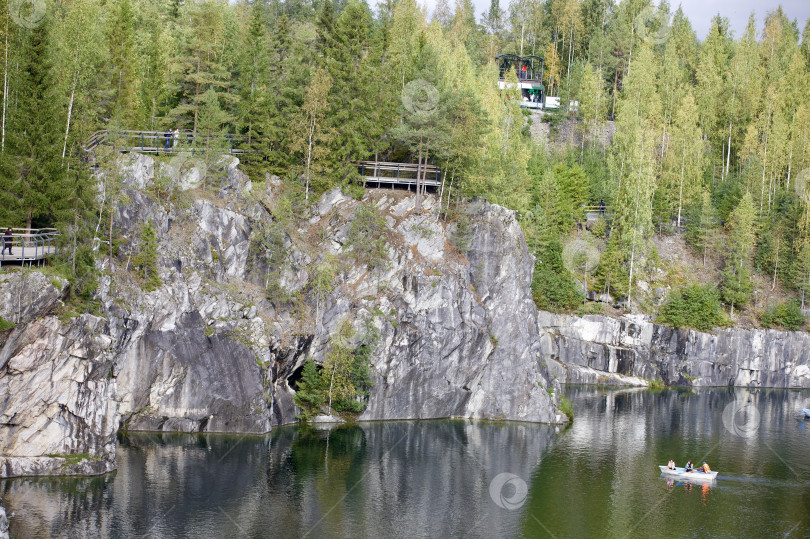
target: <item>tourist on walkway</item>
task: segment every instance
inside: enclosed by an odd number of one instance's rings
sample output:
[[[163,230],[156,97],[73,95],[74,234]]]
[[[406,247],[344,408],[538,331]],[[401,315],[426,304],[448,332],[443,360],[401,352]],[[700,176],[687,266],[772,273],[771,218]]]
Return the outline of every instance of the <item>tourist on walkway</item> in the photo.
[[[172,129],[167,129],[164,135],[165,138],[164,149],[168,149],[170,146],[172,139],[173,134],[171,130]]]
[[[3,249],[1,254],[5,256],[5,250],[8,249],[10,255],[13,255],[12,249],[13,241],[13,236],[12,229],[9,227],[3,236]]]

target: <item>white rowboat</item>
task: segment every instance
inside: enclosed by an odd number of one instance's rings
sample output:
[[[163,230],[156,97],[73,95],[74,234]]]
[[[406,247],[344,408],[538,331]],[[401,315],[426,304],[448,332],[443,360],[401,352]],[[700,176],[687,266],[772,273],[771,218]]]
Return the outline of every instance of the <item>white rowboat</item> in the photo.
[[[670,469],[665,466],[659,466],[661,473],[667,476],[675,477],[682,479],[700,481],[711,481],[715,479],[718,472],[714,471],[709,473],[705,473],[697,470],[690,472],[686,472],[685,468],[677,467],[674,469]]]

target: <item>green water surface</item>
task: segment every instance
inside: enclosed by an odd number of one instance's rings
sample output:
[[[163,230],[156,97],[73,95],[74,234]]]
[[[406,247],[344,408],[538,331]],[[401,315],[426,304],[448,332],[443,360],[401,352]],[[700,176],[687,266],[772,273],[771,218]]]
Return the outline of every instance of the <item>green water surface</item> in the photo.
[[[810,537],[810,420],[805,421],[799,411],[810,403],[810,391],[705,389],[657,391],[569,387],[566,391],[577,413],[573,425],[565,428],[526,423],[453,420],[378,422],[332,428],[283,427],[266,436],[129,434],[120,436],[118,448],[119,470],[104,477],[15,479],[0,481],[0,496],[11,513],[11,537],[642,537]],[[666,481],[656,467],[672,458],[681,466],[689,458],[698,463],[706,460],[719,474],[716,483],[705,485]]]

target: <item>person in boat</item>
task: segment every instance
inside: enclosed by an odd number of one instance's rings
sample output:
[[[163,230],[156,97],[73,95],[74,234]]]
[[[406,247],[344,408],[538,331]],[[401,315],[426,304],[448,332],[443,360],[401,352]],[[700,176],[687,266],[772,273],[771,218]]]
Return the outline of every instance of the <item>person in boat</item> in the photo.
[[[674,460],[671,459],[668,463],[667,468],[672,470],[676,469],[676,465],[674,461]]]
[[[701,472],[706,473],[711,473],[711,470],[708,464],[704,461],[702,465],[699,469]]]
[[[693,466],[693,464],[691,460],[690,460],[686,463],[685,467],[685,471],[688,472],[692,472],[694,471]]]

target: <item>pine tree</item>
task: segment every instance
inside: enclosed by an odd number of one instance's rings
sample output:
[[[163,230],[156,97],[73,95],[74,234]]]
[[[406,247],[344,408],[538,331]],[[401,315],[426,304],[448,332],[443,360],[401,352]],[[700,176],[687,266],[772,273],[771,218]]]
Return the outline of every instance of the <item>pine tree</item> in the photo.
[[[266,160],[266,165],[270,172],[277,174],[286,174],[295,161],[288,148],[293,143],[291,127],[294,123],[289,120],[298,114],[306,89],[311,82],[309,69],[300,60],[301,52],[297,50],[290,33],[290,20],[285,13],[278,17],[270,42],[268,86],[265,94],[259,97],[257,116],[252,126],[255,131],[253,146],[256,153],[251,159],[258,165],[265,166],[260,160]]]

